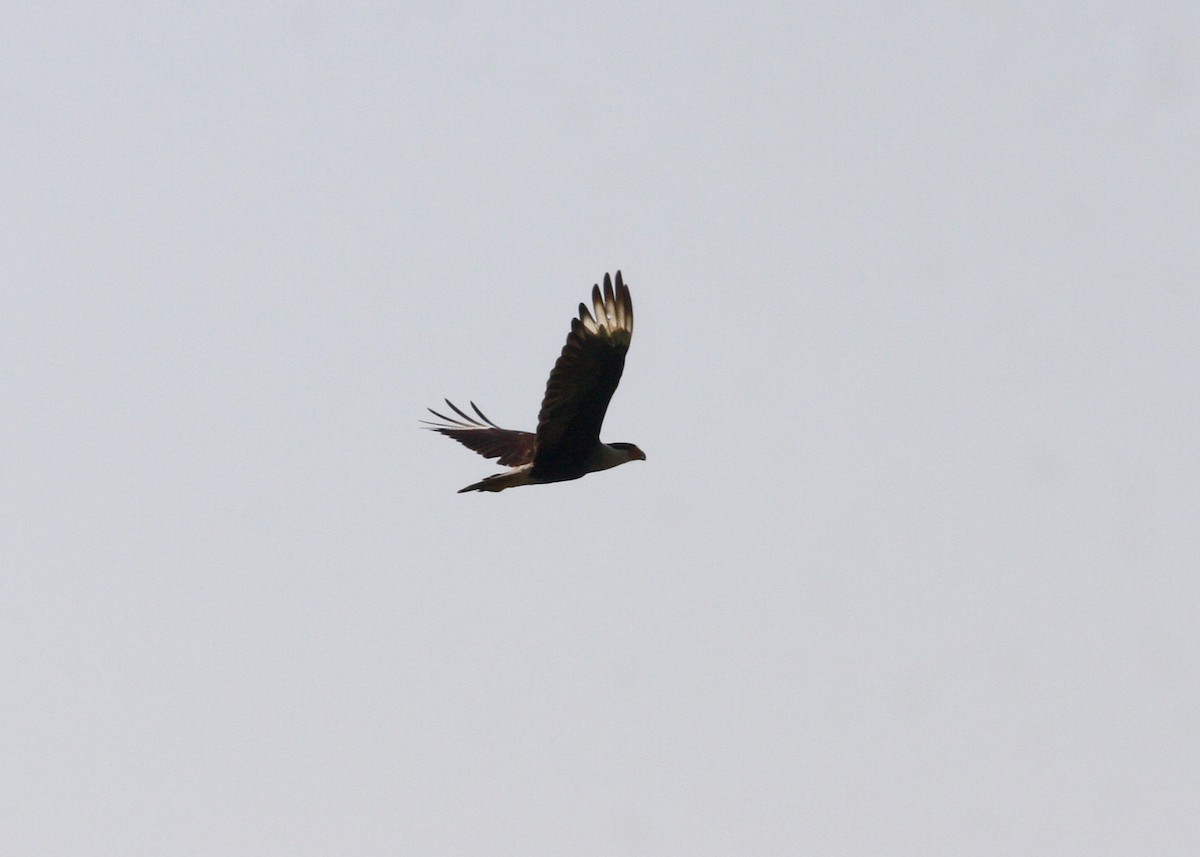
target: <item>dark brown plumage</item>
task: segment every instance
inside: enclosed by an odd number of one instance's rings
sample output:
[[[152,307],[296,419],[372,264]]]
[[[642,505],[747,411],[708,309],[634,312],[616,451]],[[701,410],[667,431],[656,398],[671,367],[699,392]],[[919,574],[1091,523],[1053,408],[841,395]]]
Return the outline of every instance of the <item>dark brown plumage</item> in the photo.
[[[619,270],[614,283],[606,273],[603,292],[597,284],[592,291],[592,312],[581,302],[578,317],[572,320],[571,331],[547,383],[535,433],[499,428],[471,401],[474,417],[445,400],[460,420],[429,409],[441,421],[427,426],[456,440],[480,454],[512,469],[489,477],[459,491],[499,491],[520,485],[565,481],[634,460],[645,460],[645,455],[632,443],[603,444],[598,437],[609,403],[621,377],[633,330],[633,310],[630,295]]]

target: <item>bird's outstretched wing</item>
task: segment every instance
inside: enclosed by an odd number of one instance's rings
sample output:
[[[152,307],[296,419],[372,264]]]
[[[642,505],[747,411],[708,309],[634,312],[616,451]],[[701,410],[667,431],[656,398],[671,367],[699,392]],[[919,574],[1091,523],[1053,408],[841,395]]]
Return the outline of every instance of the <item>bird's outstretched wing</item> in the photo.
[[[535,433],[500,428],[484,415],[474,403],[470,403],[478,419],[466,414],[447,399],[446,403],[461,419],[450,418],[432,409],[428,411],[444,422],[440,423],[424,421],[428,427],[457,441],[488,459],[496,458],[501,466],[517,467],[531,462],[534,455]]]
[[[599,434],[609,402],[619,383],[633,330],[633,310],[630,295],[618,270],[615,285],[605,274],[603,294],[598,285],[592,288],[592,312],[581,302],[578,318],[572,320],[571,331],[549,378],[539,414],[536,436],[536,461],[570,461],[585,458],[599,441]]]

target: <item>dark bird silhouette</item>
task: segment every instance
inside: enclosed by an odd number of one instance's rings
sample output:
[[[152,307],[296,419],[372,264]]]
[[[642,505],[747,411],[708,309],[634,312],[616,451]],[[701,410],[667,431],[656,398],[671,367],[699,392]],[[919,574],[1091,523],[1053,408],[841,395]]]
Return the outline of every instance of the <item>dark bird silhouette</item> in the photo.
[[[598,437],[608,406],[620,380],[633,330],[633,309],[629,291],[618,270],[614,283],[606,273],[602,291],[598,285],[593,286],[591,311],[581,302],[578,317],[572,320],[570,333],[548,380],[535,433],[499,428],[471,401],[472,416],[446,400],[457,419],[429,409],[442,423],[425,421],[430,428],[454,439],[480,454],[510,469],[463,488],[459,493],[471,491],[500,491],[516,486],[572,480],[634,460],[646,460],[643,452],[634,443],[602,443]]]

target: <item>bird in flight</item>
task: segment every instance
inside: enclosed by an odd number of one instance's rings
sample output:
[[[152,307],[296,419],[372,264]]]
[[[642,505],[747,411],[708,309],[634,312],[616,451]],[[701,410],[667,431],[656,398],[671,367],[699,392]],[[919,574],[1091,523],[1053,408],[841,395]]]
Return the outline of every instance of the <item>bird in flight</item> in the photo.
[[[645,460],[645,454],[632,443],[601,443],[599,434],[609,402],[620,381],[633,330],[633,309],[629,291],[617,270],[614,284],[606,273],[603,288],[593,286],[591,312],[582,302],[562,351],[548,379],[535,433],[499,428],[471,401],[472,417],[446,399],[457,419],[429,409],[441,422],[424,421],[429,428],[452,438],[479,454],[511,469],[462,488],[459,493],[474,491],[498,492],[516,486],[566,481],[635,460]]]

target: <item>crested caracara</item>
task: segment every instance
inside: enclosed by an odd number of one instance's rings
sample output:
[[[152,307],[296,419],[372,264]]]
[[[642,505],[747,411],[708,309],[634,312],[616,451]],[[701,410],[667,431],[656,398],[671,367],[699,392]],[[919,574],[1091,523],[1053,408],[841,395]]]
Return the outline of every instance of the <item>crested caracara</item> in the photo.
[[[459,493],[474,491],[499,491],[516,486],[572,480],[634,460],[645,460],[645,454],[633,443],[601,443],[599,433],[610,400],[620,380],[633,329],[633,312],[630,294],[618,270],[614,284],[606,273],[602,292],[598,285],[592,289],[592,312],[581,302],[578,317],[572,320],[571,331],[548,380],[535,433],[499,428],[472,402],[473,417],[446,400],[458,420],[429,409],[442,423],[426,422],[428,427],[452,438],[480,454],[510,469],[461,489]]]

